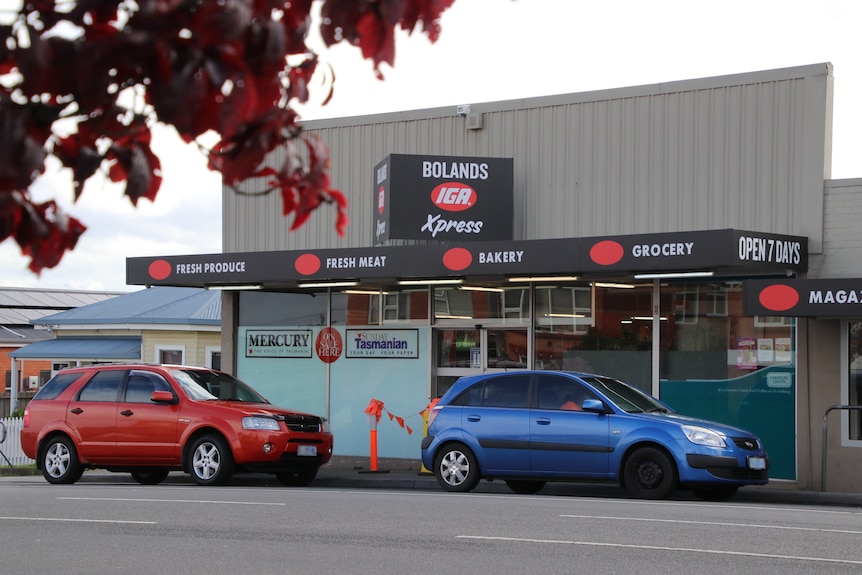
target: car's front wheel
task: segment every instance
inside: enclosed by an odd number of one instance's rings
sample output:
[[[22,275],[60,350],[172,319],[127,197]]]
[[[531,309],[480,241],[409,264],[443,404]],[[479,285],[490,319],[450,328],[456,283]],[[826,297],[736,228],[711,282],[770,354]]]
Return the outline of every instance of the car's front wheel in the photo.
[[[196,440],[191,448],[191,463],[190,467],[192,480],[199,485],[223,485],[230,479],[234,471],[234,461],[229,447],[222,437],[215,435],[204,435]]]
[[[442,448],[435,457],[434,474],[439,484],[447,491],[460,492],[467,492],[473,490],[480,480],[480,471],[475,456],[468,447],[459,443],[453,443]]]
[[[131,477],[140,484],[145,485],[157,485],[166,479],[169,473],[169,470],[161,468],[140,468],[131,472]]]
[[[72,440],[66,436],[56,436],[49,439],[44,447],[41,465],[43,475],[48,482],[55,484],[73,484],[82,477],[84,466],[79,462],[76,448]]]
[[[631,454],[625,463],[624,476],[627,490],[637,498],[650,499],[662,499],[668,497],[677,487],[677,477],[675,465],[664,451],[653,447],[643,447]]]
[[[277,480],[283,485],[291,487],[299,487],[308,485],[314,480],[317,474],[317,469],[316,469],[299,472],[286,472],[276,473]]]

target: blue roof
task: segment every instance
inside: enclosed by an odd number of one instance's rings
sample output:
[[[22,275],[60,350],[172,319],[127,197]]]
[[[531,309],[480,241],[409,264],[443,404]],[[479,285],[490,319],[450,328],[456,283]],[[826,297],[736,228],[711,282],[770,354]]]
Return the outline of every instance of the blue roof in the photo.
[[[47,325],[128,324],[171,324],[194,325],[221,325],[221,292],[198,288],[157,286],[114,297],[106,300],[31,320],[31,324]]]
[[[98,337],[64,337],[33,343],[11,352],[8,356],[19,359],[91,360],[95,361],[112,360],[141,360],[141,337],[110,337],[100,336]]]

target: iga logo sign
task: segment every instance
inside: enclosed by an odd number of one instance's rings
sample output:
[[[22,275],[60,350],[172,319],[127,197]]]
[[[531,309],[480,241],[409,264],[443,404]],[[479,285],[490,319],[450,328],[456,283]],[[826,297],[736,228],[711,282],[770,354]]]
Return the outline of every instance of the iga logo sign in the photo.
[[[454,182],[447,182],[437,186],[432,190],[431,199],[435,206],[443,210],[453,212],[465,211],[474,206],[477,200],[477,195],[474,189],[465,184]]]

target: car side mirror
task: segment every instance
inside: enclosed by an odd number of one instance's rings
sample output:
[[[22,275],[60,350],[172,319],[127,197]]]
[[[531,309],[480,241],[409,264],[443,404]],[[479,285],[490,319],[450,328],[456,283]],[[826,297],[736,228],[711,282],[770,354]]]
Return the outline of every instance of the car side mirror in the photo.
[[[598,413],[605,413],[605,409],[604,405],[600,400],[596,399],[585,399],[582,404],[582,411],[586,411]]]
[[[165,403],[170,404],[175,402],[174,396],[171,391],[157,390],[152,393],[150,400],[155,403]]]

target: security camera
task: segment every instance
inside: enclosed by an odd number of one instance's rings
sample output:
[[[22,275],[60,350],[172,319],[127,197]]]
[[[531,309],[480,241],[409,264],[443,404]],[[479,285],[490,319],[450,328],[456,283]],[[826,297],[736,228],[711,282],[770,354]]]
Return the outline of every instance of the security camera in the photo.
[[[456,114],[461,117],[463,117],[467,116],[470,112],[470,105],[460,105],[456,106]]]

